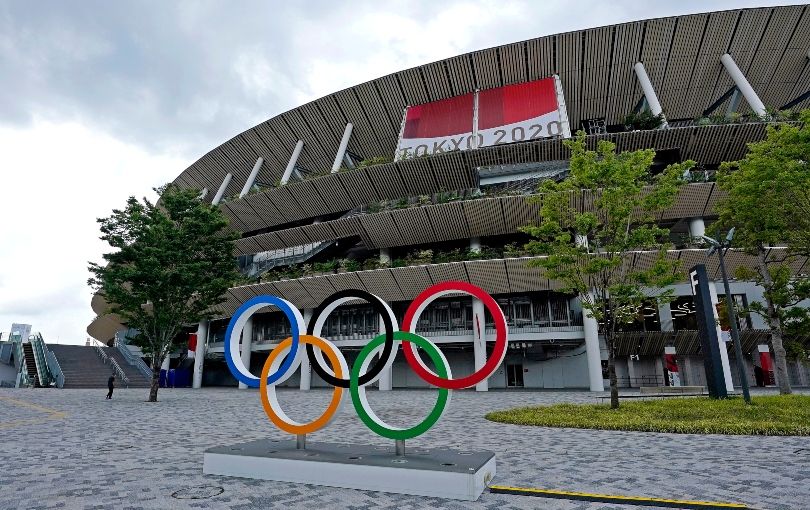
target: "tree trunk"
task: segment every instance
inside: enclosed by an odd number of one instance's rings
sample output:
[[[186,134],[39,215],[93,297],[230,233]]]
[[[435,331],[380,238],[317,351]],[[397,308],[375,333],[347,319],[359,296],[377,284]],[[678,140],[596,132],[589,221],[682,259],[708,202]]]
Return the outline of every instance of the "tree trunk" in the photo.
[[[770,293],[774,284],[765,261],[766,253],[764,248],[760,247],[758,251],[758,262],[765,289],[764,295],[766,302],[768,323],[771,330],[771,340],[774,351],[776,379],[780,390],[780,394],[791,394],[792,390],[790,384],[786,359],[786,351],[783,345],[783,334],[781,318],[777,310]]]
[[[615,409],[619,408],[619,404],[618,385],[615,367],[615,360],[613,336],[611,332],[607,332],[605,338],[608,349],[608,366],[610,386],[610,393],[611,409]]]
[[[157,356],[153,354],[151,366],[152,372],[152,376],[149,397],[148,402],[157,402],[157,395],[159,387],[159,378],[162,362],[162,360]]]

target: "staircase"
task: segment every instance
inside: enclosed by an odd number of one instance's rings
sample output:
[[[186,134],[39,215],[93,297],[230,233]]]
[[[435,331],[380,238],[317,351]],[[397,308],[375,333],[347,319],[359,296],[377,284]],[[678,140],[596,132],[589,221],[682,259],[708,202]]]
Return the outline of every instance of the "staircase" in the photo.
[[[151,383],[150,379],[144,376],[144,374],[137,368],[129,363],[123,354],[116,347],[104,347],[103,349],[107,355],[115,360],[124,372],[129,381],[128,387],[133,388],[146,388],[150,387]]]
[[[104,363],[96,352],[94,347],[73,345],[56,345],[50,344],[49,348],[56,357],[64,375],[65,381],[64,388],[106,388],[108,379],[113,372],[112,367]],[[129,387],[139,387],[144,388],[149,387],[149,381],[136,369],[128,364],[121,354],[115,348],[105,347],[104,352],[116,361],[130,380]],[[122,387],[122,381],[116,380],[116,387]]]
[[[33,381],[33,387],[41,387],[36,368],[36,359],[33,351],[33,347],[31,343],[23,343],[22,345],[27,373],[29,381]]]

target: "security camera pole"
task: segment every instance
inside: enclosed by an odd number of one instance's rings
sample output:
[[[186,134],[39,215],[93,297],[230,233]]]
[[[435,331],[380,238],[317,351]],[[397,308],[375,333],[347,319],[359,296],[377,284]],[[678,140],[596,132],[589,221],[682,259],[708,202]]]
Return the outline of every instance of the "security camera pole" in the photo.
[[[727,234],[726,238],[721,242],[701,234],[700,238],[708,242],[711,246],[707,254],[709,257],[716,251],[719,257],[719,262],[724,285],[726,304],[731,330],[731,334],[734,345],[737,362],[738,373],[740,378],[744,399],[746,404],[751,404],[751,400],[748,381],[745,373],[743,356],[738,328],[737,318],[724,261],[724,253],[729,249],[734,233],[735,228],[731,228]]]

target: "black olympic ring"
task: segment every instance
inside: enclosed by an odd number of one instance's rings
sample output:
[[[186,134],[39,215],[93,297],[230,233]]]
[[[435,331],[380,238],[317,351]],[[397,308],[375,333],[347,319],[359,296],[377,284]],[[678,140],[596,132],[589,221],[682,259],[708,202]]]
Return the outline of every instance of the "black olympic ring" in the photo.
[[[367,373],[359,377],[359,385],[363,386],[371,381],[384,370],[394,346],[394,326],[388,311],[392,311],[385,302],[375,295],[359,289],[347,289],[335,293],[328,298],[315,309],[307,327],[307,335],[313,335],[317,321],[324,310],[331,304],[338,300],[349,297],[362,299],[369,303],[372,307],[383,319],[386,337],[383,350],[376,362]],[[344,388],[350,388],[350,378],[343,379],[338,378],[328,373],[320,363],[320,360],[316,357],[313,345],[306,344],[307,354],[312,368],[324,381],[333,386]]]

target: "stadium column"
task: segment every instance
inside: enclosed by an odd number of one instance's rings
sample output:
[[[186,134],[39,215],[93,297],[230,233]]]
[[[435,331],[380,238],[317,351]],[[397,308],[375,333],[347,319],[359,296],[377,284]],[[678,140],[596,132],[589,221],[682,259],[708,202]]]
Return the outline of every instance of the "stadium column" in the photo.
[[[726,53],[721,56],[721,62],[739,90],[743,95],[754,113],[761,117],[766,116],[766,110],[764,105],[730,54]]]
[[[304,144],[302,140],[298,140],[292,154],[290,159],[280,180],[280,185],[285,185],[289,180],[295,168],[298,159],[300,155]]]
[[[232,173],[227,173],[216,194],[212,201],[212,205],[218,205],[222,198],[224,194],[227,187],[232,179]]]
[[[170,368],[170,365],[171,353],[168,353],[165,357],[162,362],[161,369],[167,372]]]
[[[393,365],[383,370],[380,375],[378,382],[378,389],[381,391],[387,391],[392,389],[393,383],[392,379]],[[391,260],[390,254],[390,250],[387,248],[380,248],[379,258],[381,265],[389,265]],[[379,333],[381,334],[385,333],[385,327],[381,315],[379,318]]]
[[[669,302],[659,302],[658,306],[659,322],[661,331],[674,331],[674,328],[672,316],[671,306]]]
[[[480,299],[472,298],[472,306],[474,361],[474,366],[476,371],[480,370],[486,363],[486,335],[485,328],[486,324],[485,317],[485,308],[483,303]],[[470,239],[470,251],[476,253],[481,251],[480,237],[474,237]],[[475,390],[481,392],[488,391],[488,379],[485,379],[475,385]]]
[[[208,321],[202,321],[198,324],[197,335],[197,341],[195,353],[194,366],[192,385],[193,388],[201,388],[202,382],[204,362],[205,352],[207,344],[208,325]]]
[[[311,389],[311,367],[308,355],[304,354],[301,357],[299,390],[307,391]],[[303,310],[303,314],[304,324],[308,325],[312,317],[313,309],[309,308]]]
[[[250,371],[250,366],[253,330],[253,317],[250,317],[246,322],[242,332],[241,347],[241,359],[245,367]],[[239,381],[238,386],[239,389],[247,389],[247,385]]]
[[[239,196],[241,198],[248,194],[256,179],[263,163],[263,158],[259,157],[254,165],[251,172],[242,189]]]
[[[628,384],[630,388],[638,386],[638,383],[636,378],[635,363],[634,356],[628,356],[627,364],[628,376]]]
[[[351,123],[347,123],[345,130],[332,166],[331,173],[335,173],[339,171],[341,167],[347,148],[350,137],[352,132],[353,126]]]
[[[597,320],[583,307],[582,311],[583,315],[583,322],[585,338],[586,353],[588,368],[590,391],[604,391],[604,386],[602,374],[601,353]]]
[[[635,73],[641,86],[646,100],[653,115],[657,115],[662,114],[663,111],[654,89],[644,66],[641,62],[637,62],[634,66]],[[667,123],[665,119],[660,128],[667,128]]]
[[[699,217],[695,218],[691,218],[689,221],[689,230],[690,236],[694,238],[702,236],[705,234],[705,223],[703,217]]]

